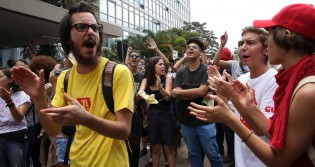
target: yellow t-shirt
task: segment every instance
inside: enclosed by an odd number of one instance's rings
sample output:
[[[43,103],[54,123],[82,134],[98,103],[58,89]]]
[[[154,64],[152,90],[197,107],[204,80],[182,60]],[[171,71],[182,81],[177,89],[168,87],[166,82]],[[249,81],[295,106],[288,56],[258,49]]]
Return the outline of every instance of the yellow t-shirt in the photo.
[[[128,155],[126,145],[123,140],[113,139],[102,135],[82,125],[76,125],[76,133],[71,148],[70,153],[71,167],[114,166],[125,167],[129,165]],[[67,94],[78,101],[89,112],[99,117],[110,120],[115,120],[115,116],[110,112],[104,100],[102,89],[102,74],[104,66],[108,59],[103,58],[99,64],[94,70],[87,74],[81,74],[77,73],[77,64],[74,64],[69,76]],[[133,112],[135,88],[132,74],[126,66],[118,64],[115,69],[113,84],[113,93],[115,112],[125,108]],[[56,93],[52,102],[52,105],[56,107],[61,107],[66,105],[66,101],[63,97],[64,89],[64,83],[65,71],[59,75],[56,88]]]

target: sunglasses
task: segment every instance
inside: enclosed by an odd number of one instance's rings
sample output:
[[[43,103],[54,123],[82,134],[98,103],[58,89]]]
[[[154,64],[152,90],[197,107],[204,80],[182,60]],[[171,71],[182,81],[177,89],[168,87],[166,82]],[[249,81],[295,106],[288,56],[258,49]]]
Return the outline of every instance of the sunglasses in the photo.
[[[130,55],[131,58],[139,58],[141,56],[139,55]]]
[[[75,27],[78,32],[86,32],[90,29],[88,28],[92,28],[93,31],[97,33],[100,32],[102,32],[103,25],[101,24],[91,24],[91,25],[84,23],[78,23],[71,26],[71,28],[74,28]]]

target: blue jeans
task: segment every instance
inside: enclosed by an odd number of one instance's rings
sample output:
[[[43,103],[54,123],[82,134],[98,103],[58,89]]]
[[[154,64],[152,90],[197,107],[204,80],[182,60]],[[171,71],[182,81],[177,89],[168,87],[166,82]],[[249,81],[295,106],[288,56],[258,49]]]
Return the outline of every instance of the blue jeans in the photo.
[[[8,140],[2,137],[0,137],[0,161],[1,165],[0,166],[6,166],[25,167],[26,165],[27,147],[27,141],[21,142],[14,141],[12,140]]]
[[[193,126],[188,126],[181,124],[182,132],[184,138],[188,148],[190,162],[192,167],[202,167],[203,165],[203,160],[202,153],[203,151],[208,158],[212,167],[223,167],[223,163],[221,158],[216,140],[216,132],[215,125],[216,124],[212,123],[207,125],[192,127]]]

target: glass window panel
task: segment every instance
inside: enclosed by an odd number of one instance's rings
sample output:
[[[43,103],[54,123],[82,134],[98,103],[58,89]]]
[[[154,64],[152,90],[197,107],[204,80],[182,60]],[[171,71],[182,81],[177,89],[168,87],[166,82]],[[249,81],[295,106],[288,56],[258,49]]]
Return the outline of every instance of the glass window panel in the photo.
[[[134,25],[134,13],[131,11],[129,11],[129,23],[133,25]]]
[[[116,5],[116,18],[120,20],[122,20],[122,7],[118,5]]]
[[[123,20],[124,22],[128,22],[128,10],[124,8],[123,11]]]
[[[108,11],[107,10],[107,1],[100,1],[100,12],[106,15],[107,15]],[[107,19],[106,18],[106,20],[107,20]]]
[[[108,3],[109,13],[108,11],[109,16],[115,17],[115,15],[116,9],[115,11],[116,7],[115,9],[115,3],[111,2]]]

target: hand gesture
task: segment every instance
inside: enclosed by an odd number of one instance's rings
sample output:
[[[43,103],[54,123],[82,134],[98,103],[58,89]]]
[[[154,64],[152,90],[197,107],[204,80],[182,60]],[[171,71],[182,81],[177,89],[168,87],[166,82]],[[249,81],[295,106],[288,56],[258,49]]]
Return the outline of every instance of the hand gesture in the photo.
[[[38,77],[35,73],[34,73],[28,69],[22,66],[18,67],[14,67],[11,71],[13,80],[18,84],[23,91],[31,97],[31,99],[35,100],[39,99],[39,100],[45,97],[45,93],[44,84],[45,86],[44,77],[44,70],[40,70],[39,75]]]
[[[212,98],[218,104],[215,106],[205,106],[197,104],[192,102],[188,108],[188,109],[190,112],[190,114],[196,116],[197,119],[207,122],[214,122],[225,123],[232,119],[235,115],[229,108],[225,103],[225,102],[221,100],[218,96],[212,95],[208,95],[207,99],[208,98]]]
[[[227,43],[228,39],[228,36],[226,31],[220,38],[221,44],[224,45]]]
[[[153,50],[157,49],[157,45],[153,38],[149,37],[148,36],[147,42],[148,42],[150,46],[147,48]]]
[[[3,87],[1,85],[0,90],[0,97],[7,102],[9,102],[11,99],[11,92],[7,90]]]
[[[40,112],[43,113],[47,114],[51,118],[54,123],[61,125],[82,125],[84,124],[86,119],[89,119],[89,112],[85,110],[85,108],[77,101],[72,98],[66,94],[64,94],[64,98],[72,105],[56,108],[49,108],[41,110]]]
[[[246,83],[246,86],[239,81],[238,80],[234,80],[236,81],[233,81],[233,86],[240,102],[245,109],[247,107],[245,106],[254,105],[252,104],[257,105],[257,102],[255,96],[255,92],[250,85],[250,83]]]
[[[209,88],[213,91],[217,93],[217,94],[228,98],[232,98],[230,97],[233,96],[234,89],[232,81],[233,80],[231,76],[225,71],[224,70],[222,77],[215,66],[210,66],[212,65],[208,66],[208,78]],[[227,83],[226,78],[228,78],[228,82]]]
[[[132,47],[128,47],[127,51],[129,54],[132,50]]]
[[[155,73],[156,79],[156,85],[158,89],[163,86],[161,82],[160,76],[159,76],[156,74]]]

